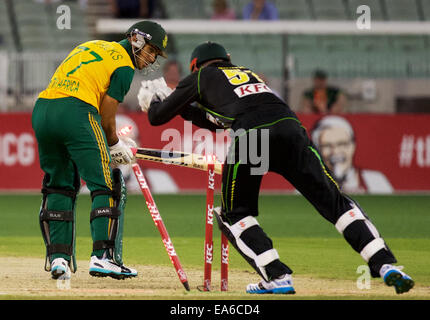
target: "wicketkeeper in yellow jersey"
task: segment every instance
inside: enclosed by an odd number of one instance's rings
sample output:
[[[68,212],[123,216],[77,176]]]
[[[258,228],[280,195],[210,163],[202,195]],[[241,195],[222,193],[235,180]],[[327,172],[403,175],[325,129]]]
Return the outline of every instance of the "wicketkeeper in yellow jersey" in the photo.
[[[40,166],[45,173],[42,190],[43,198],[39,216],[42,233],[46,247],[46,257],[45,270],[50,271],[54,279],[70,276],[70,271],[76,272],[75,249],[75,214],[76,198],[80,185],[80,176],[86,183],[91,193],[92,209],[90,216],[91,232],[93,243],[89,273],[94,276],[108,276],[119,279],[137,276],[137,271],[123,266],[122,255],[122,243],[124,212],[126,193],[124,182],[119,169],[111,169],[109,164],[126,164],[131,162],[133,155],[128,145],[117,136],[115,122],[117,107],[128,91],[133,78],[135,68],[142,69],[149,67],[156,61],[158,55],[166,57],[167,36],[165,31],[159,24],[149,21],[141,21],[130,27],[126,34],[127,38],[119,42],[110,42],[99,40],[86,42],[74,48],[58,68],[46,89],[41,92],[35,105],[32,117],[32,124],[37,138],[40,158]]]

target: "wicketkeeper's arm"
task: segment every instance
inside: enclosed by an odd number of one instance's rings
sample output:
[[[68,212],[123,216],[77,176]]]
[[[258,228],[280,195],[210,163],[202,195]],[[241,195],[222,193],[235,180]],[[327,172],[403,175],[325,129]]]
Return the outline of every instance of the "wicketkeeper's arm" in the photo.
[[[191,74],[181,81],[176,88],[167,98],[162,101],[157,100],[153,100],[148,110],[148,118],[151,124],[155,126],[165,124],[183,111],[191,103],[198,99],[197,77],[195,74]]]
[[[181,113],[181,117],[186,120],[191,122],[195,125],[201,128],[204,128],[214,132],[218,129],[222,128],[207,119],[207,115],[205,111],[197,107],[198,106],[189,105],[188,107],[184,108],[182,112]]]

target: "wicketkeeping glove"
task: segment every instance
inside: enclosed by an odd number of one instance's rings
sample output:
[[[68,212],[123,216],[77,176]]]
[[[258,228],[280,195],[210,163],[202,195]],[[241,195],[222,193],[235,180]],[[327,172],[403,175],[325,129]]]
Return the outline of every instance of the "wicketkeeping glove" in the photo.
[[[151,87],[153,91],[160,101],[162,101],[170,95],[173,91],[173,90],[168,87],[163,77],[160,77],[160,78],[153,80],[150,84],[150,89]]]
[[[163,77],[153,80],[141,81],[141,87],[138,94],[138,98],[139,104],[143,112],[147,112],[152,101],[156,99],[159,101],[162,101],[170,95],[174,91],[168,87]]]
[[[115,145],[109,146],[110,156],[111,154],[112,162],[115,164],[130,164],[133,158],[133,153],[128,145],[121,139],[119,139],[119,140]]]
[[[149,88],[149,83],[150,81],[146,80],[148,81],[142,81],[141,83],[141,87],[139,91],[137,96],[139,103],[140,106],[143,112],[147,112],[148,109],[150,105],[152,98],[154,94]]]

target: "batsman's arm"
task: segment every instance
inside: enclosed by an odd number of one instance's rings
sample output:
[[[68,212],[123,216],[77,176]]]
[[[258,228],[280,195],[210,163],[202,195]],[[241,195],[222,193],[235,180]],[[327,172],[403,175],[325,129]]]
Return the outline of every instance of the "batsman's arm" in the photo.
[[[166,123],[172,119],[177,115],[181,114],[184,109],[190,105],[190,104],[198,99],[197,76],[196,74],[191,74],[182,80],[172,94],[162,101],[157,100],[153,100],[148,110],[148,118],[151,124],[155,126],[161,125]]]
[[[109,87],[102,100],[100,107],[101,123],[107,139],[108,145],[111,146],[118,142],[118,138],[116,130],[115,116],[117,112],[118,104],[122,102],[129,89],[133,79],[134,71],[131,67],[123,66],[118,68],[112,73]]]
[[[115,99],[111,97],[106,93],[100,106],[101,124],[106,136],[107,140],[109,146],[116,144],[119,140],[116,132],[116,126],[115,117],[117,110],[119,102]]]

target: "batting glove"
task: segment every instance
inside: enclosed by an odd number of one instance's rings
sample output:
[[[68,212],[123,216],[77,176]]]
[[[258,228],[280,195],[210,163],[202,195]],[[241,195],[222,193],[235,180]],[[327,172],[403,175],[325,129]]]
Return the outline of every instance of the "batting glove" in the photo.
[[[121,138],[120,136],[120,140],[122,140],[125,144],[127,146],[131,148],[137,148],[137,145],[135,141],[131,138],[126,136],[122,136]]]
[[[133,153],[131,150],[130,146],[128,146],[122,139],[118,139],[120,140],[115,144],[111,146],[109,146],[110,156],[111,154],[112,162],[115,164],[130,164],[133,158]]]

